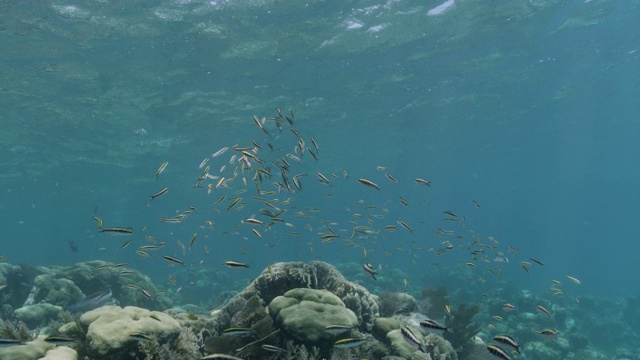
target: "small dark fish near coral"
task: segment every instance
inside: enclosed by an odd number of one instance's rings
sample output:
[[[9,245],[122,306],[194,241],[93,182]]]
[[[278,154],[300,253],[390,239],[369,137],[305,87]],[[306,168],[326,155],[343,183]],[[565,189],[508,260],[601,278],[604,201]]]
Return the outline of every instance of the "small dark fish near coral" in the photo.
[[[518,343],[511,337],[506,335],[497,335],[499,336],[495,336],[493,340],[503,345],[505,345],[512,348],[519,354],[520,354],[520,347]]]
[[[494,358],[500,360],[511,360],[511,358],[506,351],[499,347],[494,345],[490,345],[486,347],[488,351],[492,356]]]
[[[68,307],[67,310],[70,312],[82,312],[90,310],[97,308],[101,306],[111,299],[112,295],[111,289],[99,291],[92,294],[84,298],[77,303]]]
[[[363,267],[364,271],[370,275],[371,275],[374,280],[377,280],[377,276],[378,274],[372,264],[367,263],[363,265]]]
[[[69,240],[68,243],[69,246],[71,251],[75,253],[79,252],[78,251],[78,247],[76,242]]]
[[[155,338],[151,336],[140,332],[129,333],[129,338],[130,338],[137,341],[150,341],[154,339]]]
[[[326,332],[333,335],[338,335],[351,330],[354,326],[344,325],[329,325],[325,327],[325,332]]]
[[[344,338],[346,339],[341,339],[337,341],[334,343],[334,347],[339,348],[350,348],[359,346],[369,341],[371,339],[367,338]]]
[[[421,339],[417,337],[409,327],[403,327],[399,330],[401,330],[401,334],[405,341],[421,350],[424,353],[428,352],[427,351],[426,346]]]
[[[4,348],[13,346],[18,345],[25,345],[25,343],[23,341],[14,339],[10,339],[0,338],[0,348]]]
[[[249,328],[232,327],[230,328],[224,329],[222,335],[225,336],[233,335],[237,335],[254,334],[253,330]]]
[[[433,332],[440,335],[444,333],[445,332],[453,333],[453,331],[445,326],[442,325],[432,320],[424,320],[420,322],[420,324],[421,328],[431,332]]]
[[[54,335],[50,335],[52,336],[47,336],[44,340],[45,342],[57,345],[66,345],[78,341],[77,339],[64,336]]]

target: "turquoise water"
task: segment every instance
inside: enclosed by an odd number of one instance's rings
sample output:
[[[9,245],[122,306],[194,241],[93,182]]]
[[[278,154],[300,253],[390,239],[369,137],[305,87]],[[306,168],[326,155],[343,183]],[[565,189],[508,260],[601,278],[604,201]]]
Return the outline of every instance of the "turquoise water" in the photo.
[[[344,268],[369,262],[394,278],[397,287],[389,290],[365,277],[362,283],[372,291],[403,291],[418,294],[423,287],[445,283],[451,289],[470,286],[486,293],[506,285],[546,295],[553,278],[565,283],[567,294],[560,307],[581,296],[617,300],[638,297],[636,227],[639,177],[637,136],[640,105],[639,1],[457,1],[443,12],[432,11],[441,1],[237,1],[39,2],[1,4],[0,130],[0,225],[4,232],[0,254],[11,264],[64,265],[96,259],[129,264],[164,285],[168,274],[214,269],[237,281],[234,292],[274,262],[322,260]],[[273,179],[253,180],[258,163],[216,190],[217,178],[204,181],[201,188],[192,187],[204,169],[198,165],[208,157],[209,174],[233,179],[233,149],[213,159],[211,155],[225,146],[254,147],[253,140],[263,148],[255,154],[271,168]],[[306,151],[300,162],[291,158],[298,139],[285,119],[281,133],[272,120],[278,107],[286,116],[295,108],[294,127],[312,150],[311,137],[318,142],[317,162]],[[269,226],[253,226],[242,222],[253,216],[267,223],[255,185],[283,212],[282,221]],[[272,183],[281,181],[281,171],[273,164],[284,156],[291,164],[290,176],[301,173],[302,190],[286,191]],[[497,248],[473,261],[467,248],[478,233],[483,244],[494,245],[488,235],[496,239]],[[99,232],[92,215],[103,220],[105,227],[133,227],[133,236],[112,236]],[[152,244],[147,235],[167,244],[143,259],[135,251],[140,246]],[[180,224],[161,223],[158,218],[178,215],[191,206],[198,208]],[[230,269],[220,264],[229,260],[249,263],[249,269]],[[530,265],[530,275],[519,264],[531,257],[541,260],[546,266]],[[163,254],[185,261],[185,268],[164,261]],[[235,197],[241,197],[245,207],[226,210]],[[265,120],[266,135],[251,119],[254,115]],[[358,177],[376,182],[378,190],[359,184]],[[455,249],[436,255],[445,241],[450,241]],[[322,242],[329,227],[341,237]],[[148,198],[166,186],[170,191],[151,202]],[[356,226],[366,226],[371,232],[350,236]],[[502,269],[501,281],[483,268]],[[446,220],[445,209],[456,213],[458,222]],[[169,164],[156,180],[153,175],[164,161]],[[431,187],[415,184],[415,177],[430,180]],[[317,171],[330,179],[331,185],[318,182]],[[510,263],[493,261],[502,250]],[[566,276],[578,278],[583,284],[573,284]],[[124,249],[119,248],[128,238],[134,241]],[[194,233],[198,235],[189,251],[189,242]],[[397,221],[410,225],[411,233]]]

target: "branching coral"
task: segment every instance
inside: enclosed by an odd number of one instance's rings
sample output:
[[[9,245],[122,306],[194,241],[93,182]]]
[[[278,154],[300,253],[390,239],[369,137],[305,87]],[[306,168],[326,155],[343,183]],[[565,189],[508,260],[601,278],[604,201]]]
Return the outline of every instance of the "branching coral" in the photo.
[[[469,340],[479,332],[481,328],[480,324],[473,322],[473,317],[480,311],[480,306],[476,305],[468,307],[464,304],[460,304],[457,310],[453,311],[451,315],[447,314],[445,324],[453,332],[447,332],[444,334],[444,338],[449,341],[457,353],[459,358],[463,359],[467,358],[467,345],[469,344]]]
[[[237,327],[250,327],[254,323],[259,321],[268,316],[266,308],[261,304],[260,298],[256,295],[255,295],[248,299],[242,308],[232,316],[231,325]]]
[[[183,328],[177,339],[173,342],[160,344],[156,338],[146,341],[141,341],[138,345],[138,353],[130,353],[131,359],[144,360],[186,360],[197,359],[201,357],[200,346],[202,340],[200,336],[193,333],[190,328]]]
[[[5,321],[0,328],[0,338],[13,339],[25,341],[29,341],[33,340],[36,336],[33,336],[25,323],[21,321]]]
[[[304,345],[295,344],[293,341],[286,341],[285,353],[282,357],[283,360],[317,360],[321,359],[319,348],[315,347],[309,349]]]
[[[451,344],[441,337],[432,333],[425,336],[424,341],[429,354],[430,358],[434,360],[457,360],[458,357],[456,352]]]
[[[445,307],[448,303],[448,292],[446,287],[442,286],[437,288],[429,287],[422,290],[421,299],[419,304],[420,312],[426,315],[431,319],[442,319],[445,315]]]

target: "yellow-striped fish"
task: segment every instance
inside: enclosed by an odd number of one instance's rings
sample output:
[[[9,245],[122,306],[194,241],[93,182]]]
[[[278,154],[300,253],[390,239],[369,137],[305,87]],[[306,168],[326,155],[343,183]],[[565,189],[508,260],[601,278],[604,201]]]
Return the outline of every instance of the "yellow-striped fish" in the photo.
[[[154,176],[157,179],[160,174],[164,171],[168,164],[168,162],[164,162],[164,163],[160,165],[160,166],[155,173]]]

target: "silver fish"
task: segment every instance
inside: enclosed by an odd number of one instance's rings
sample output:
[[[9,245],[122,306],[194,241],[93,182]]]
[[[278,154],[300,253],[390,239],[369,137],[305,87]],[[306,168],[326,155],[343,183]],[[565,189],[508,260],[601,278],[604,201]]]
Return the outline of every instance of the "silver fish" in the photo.
[[[329,325],[325,327],[325,331],[330,334],[335,335],[341,334],[345,332],[352,330],[352,326],[342,325]]]
[[[104,291],[99,291],[88,296],[84,298],[74,305],[71,305],[66,309],[70,312],[83,312],[97,308],[101,306],[112,298],[112,294],[111,289]]]

